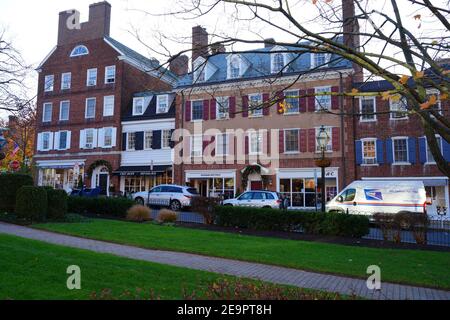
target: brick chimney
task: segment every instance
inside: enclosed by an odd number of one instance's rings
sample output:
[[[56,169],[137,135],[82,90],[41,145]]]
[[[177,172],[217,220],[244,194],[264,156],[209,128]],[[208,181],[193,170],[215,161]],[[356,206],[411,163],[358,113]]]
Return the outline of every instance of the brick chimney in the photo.
[[[184,75],[188,73],[188,68],[189,60],[188,56],[184,55],[180,55],[171,61],[169,67],[170,71],[179,76],[180,76]]]
[[[274,46],[275,39],[273,38],[266,38],[268,39],[264,39],[264,47],[266,48],[270,48]]]
[[[200,26],[196,26],[192,28],[192,62],[193,62],[200,56],[207,58],[209,52],[208,49],[208,34],[205,28],[204,28]]]
[[[342,6],[343,28],[343,40],[345,45],[354,49],[358,51],[360,50],[360,39],[359,35],[360,29],[359,23],[357,18],[355,18],[355,7],[354,0],[342,0]],[[353,64],[353,67],[355,71],[355,81],[362,81],[363,77],[362,69],[359,65]]]
[[[111,6],[108,2],[104,1],[102,2],[94,3],[89,6],[89,20],[86,22],[80,23],[79,16],[75,10],[68,10],[59,13],[58,45],[63,45],[82,42],[85,41],[103,38],[105,36],[109,36],[110,32],[111,12]]]
[[[220,43],[219,44],[215,43],[210,46],[211,48],[211,54],[217,54],[224,53],[226,52],[226,48],[225,48],[224,44]]]

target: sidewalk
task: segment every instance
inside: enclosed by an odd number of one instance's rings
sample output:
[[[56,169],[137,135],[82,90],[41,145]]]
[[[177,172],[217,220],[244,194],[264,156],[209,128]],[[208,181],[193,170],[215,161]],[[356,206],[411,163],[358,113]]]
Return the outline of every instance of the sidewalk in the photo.
[[[0,233],[2,233],[64,246],[89,250],[101,253],[106,253],[138,260],[147,261],[205,271],[241,277],[256,279],[278,284],[290,285],[305,288],[334,292],[347,295],[354,294],[363,298],[378,299],[450,300],[450,291],[439,290],[388,283],[382,283],[380,291],[374,291],[367,289],[365,280],[310,272],[300,270],[241,261],[185,253],[145,249],[124,245],[58,234],[4,223],[0,223]]]

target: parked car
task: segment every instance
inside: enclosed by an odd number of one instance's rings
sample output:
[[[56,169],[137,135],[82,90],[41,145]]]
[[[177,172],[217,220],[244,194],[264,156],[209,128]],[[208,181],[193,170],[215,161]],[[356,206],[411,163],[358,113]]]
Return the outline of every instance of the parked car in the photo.
[[[238,206],[247,207],[268,208],[279,209],[283,208],[284,201],[279,193],[275,192],[269,191],[249,191],[242,194],[236,198],[226,200],[222,201],[224,206]]]
[[[169,207],[172,211],[178,211],[186,207],[190,207],[192,198],[199,195],[197,190],[191,187],[174,185],[160,185],[153,188],[149,191],[139,192],[132,195],[133,200],[137,203],[142,205],[157,206]]]
[[[70,196],[74,196],[89,197],[94,198],[99,196],[101,192],[101,189],[99,188],[95,188],[91,189],[87,188],[82,188],[84,189],[72,189],[70,195]]]
[[[351,214],[358,214],[371,215],[375,213],[390,213],[395,214],[401,212],[405,212],[426,213],[426,193],[424,185],[422,181],[409,181],[399,180],[395,181],[391,180],[375,181],[354,181],[349,185],[326,205],[326,212],[341,212]]]

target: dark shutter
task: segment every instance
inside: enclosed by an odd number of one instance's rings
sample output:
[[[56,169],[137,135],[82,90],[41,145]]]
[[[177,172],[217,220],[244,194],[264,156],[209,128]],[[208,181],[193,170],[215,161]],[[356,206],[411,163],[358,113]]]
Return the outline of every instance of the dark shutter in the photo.
[[[336,127],[333,127],[332,130],[332,147],[333,151],[339,151],[340,149],[340,128]]]
[[[270,107],[271,109],[270,100],[270,95],[266,93],[264,93],[263,96],[263,115],[266,116],[270,115]]]
[[[277,97],[278,101],[277,106],[277,110],[278,114],[283,114],[283,110],[282,105],[284,102],[284,92],[280,91],[278,92],[277,93]]]
[[[244,117],[248,117],[249,100],[249,97],[247,96],[242,96],[242,116]]]
[[[279,132],[279,152],[280,154],[284,153],[284,130],[280,129]]]
[[[307,101],[306,97],[304,97],[306,94],[306,90],[300,90],[299,93],[299,112],[303,113],[306,112],[306,101]]]
[[[299,148],[300,152],[307,152],[307,130],[305,129],[300,129],[299,135]]]
[[[235,118],[236,108],[236,98],[234,97],[229,97],[229,106],[230,118]]]
[[[161,145],[162,131],[160,130],[156,130],[158,131],[153,131],[152,144],[152,149],[161,149]]]
[[[127,137],[127,133],[123,133],[122,136],[122,151],[126,151]]]
[[[331,97],[331,106],[332,110],[339,110],[339,96],[333,95]],[[337,86],[335,86],[331,88],[331,91],[334,93],[338,93],[339,91],[339,87]]]
[[[450,144],[443,138],[441,138],[442,144],[442,148],[444,159],[448,162],[450,162]]]
[[[249,137],[247,134],[245,137],[245,155],[249,155]]]
[[[205,121],[209,120],[209,100],[204,100],[203,103],[203,120]]]
[[[386,159],[389,164],[393,163],[393,152],[392,143],[392,139],[387,139],[386,142]]]
[[[362,146],[362,142],[361,140],[357,140],[356,142],[355,140],[355,151],[356,163],[357,165],[361,165],[363,161]]]
[[[176,143],[175,144],[174,133],[175,129],[171,129],[173,130],[170,130],[170,140],[169,145],[171,149],[173,149]]]
[[[314,112],[315,110],[315,98],[314,93],[315,95],[315,89],[308,89],[307,92],[308,95],[313,95],[307,97],[308,104],[307,111],[310,112]]]
[[[308,129],[308,151],[311,152],[315,152],[316,148],[316,129]]]
[[[379,164],[383,164],[384,162],[384,151],[383,153],[384,148],[384,144],[383,140],[379,139],[377,139],[376,144],[376,151],[377,163]]]
[[[427,154],[426,143],[426,138],[424,137],[420,137],[419,140],[419,159],[421,163],[426,163],[427,161],[427,157],[426,152]]]
[[[191,101],[186,101],[185,106],[185,121],[191,121]]]
[[[408,155],[409,161],[411,164],[415,164],[416,162],[416,139],[412,137],[409,137],[408,140]]]
[[[211,120],[215,120],[216,118],[217,108],[216,104],[217,105],[216,99],[211,99],[210,102],[210,118]]]
[[[135,150],[143,150],[144,148],[144,132],[136,132],[135,135]]]

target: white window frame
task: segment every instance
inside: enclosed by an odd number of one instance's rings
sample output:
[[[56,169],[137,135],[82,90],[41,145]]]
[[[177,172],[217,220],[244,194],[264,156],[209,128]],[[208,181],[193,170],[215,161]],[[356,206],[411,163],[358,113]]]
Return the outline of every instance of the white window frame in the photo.
[[[105,148],[112,148],[113,146],[113,142],[114,128],[112,127],[107,127],[103,128],[103,137],[102,146]],[[110,130],[111,132],[111,144],[107,145],[106,143],[106,139],[107,135],[106,134],[107,130]]]
[[[85,119],[95,119],[96,113],[96,98],[94,97],[90,97],[92,98],[86,98],[85,107]],[[88,101],[94,101],[94,106],[93,115],[89,117],[88,116]]]
[[[51,146],[51,142],[52,136],[51,132],[42,132],[41,134],[42,140],[41,151],[50,151],[52,149]],[[44,139],[45,135],[48,135],[48,148],[44,148]]]
[[[136,116],[143,115],[145,111],[144,108],[145,101],[144,97],[136,97],[134,98],[133,99],[133,116]],[[141,112],[136,112],[136,105],[138,101],[142,101],[142,108]]]
[[[114,116],[115,98],[114,94],[109,96],[104,96],[103,101],[103,117],[107,117]],[[110,113],[107,113],[107,100],[110,99],[112,100],[112,108]]]
[[[259,155],[263,154],[264,144],[264,136],[262,131],[253,131],[248,134],[249,150],[249,155]],[[259,150],[255,151],[251,149],[253,149],[252,146],[253,146],[252,141],[252,137],[256,135],[257,141],[261,142],[260,143],[260,148],[258,147]]]
[[[96,130],[94,129],[85,129],[84,132],[84,149],[94,149],[95,136]],[[92,132],[92,141],[91,146],[88,146],[87,138],[88,136],[88,132]]]
[[[391,138],[392,142],[392,157],[393,165],[410,165],[409,152],[409,141],[407,136],[396,136],[398,137],[393,137]],[[395,156],[395,145],[394,141],[396,140],[406,140],[406,152],[407,158],[406,162],[404,161],[396,161]]]
[[[296,98],[298,106],[298,110],[293,112],[288,110],[290,109],[287,106],[287,102],[285,97],[284,102],[286,105],[286,112],[284,112],[284,115],[295,115],[300,113],[300,102],[298,98]],[[286,97],[290,95],[292,95],[287,93],[295,93],[295,96],[299,96],[299,90],[287,90],[285,91],[284,92],[284,96]]]
[[[53,92],[54,90],[55,79],[54,75],[46,75],[44,78],[44,92]],[[48,84],[51,83],[51,86]]]
[[[431,89],[426,91],[427,98],[428,98],[432,95],[435,95],[437,98],[437,103],[436,103],[438,107],[438,113],[441,115],[443,115],[442,102],[440,98],[440,93],[438,90],[434,89]],[[434,118],[434,117],[431,113],[430,116]]]
[[[229,119],[230,109],[230,100],[228,96],[221,96],[216,98],[216,119],[219,120],[224,120]],[[223,101],[226,101],[227,107],[227,112],[220,112],[220,106],[221,106]]]
[[[69,149],[68,146],[69,131],[67,130],[63,130],[58,132],[58,147],[54,149],[61,150],[67,150]],[[61,148],[61,133],[62,133],[65,132],[66,134],[66,144],[65,148]]]
[[[315,112],[320,112],[323,110],[331,110],[332,102],[332,96],[330,95],[326,96],[315,96]],[[322,92],[331,92],[331,86],[318,86],[320,87],[315,87],[314,90],[315,94],[319,93]],[[328,97],[329,104],[328,104],[325,109],[319,102],[319,99],[324,97]]]
[[[363,163],[360,165],[365,166],[378,166],[377,149],[377,139],[375,138],[363,138],[365,139],[361,139],[362,151],[361,149],[362,155],[362,159]],[[372,142],[374,143],[375,157],[373,158],[368,158],[364,156],[364,142]],[[366,163],[365,159],[373,159],[373,163]]]
[[[327,62],[319,67],[320,68],[324,68],[328,67],[331,59],[331,55],[328,53],[311,53],[310,56],[311,59],[310,64],[311,64],[311,68],[315,68],[319,66],[319,64],[317,64],[317,58],[318,56],[323,54],[325,57],[325,62]]]
[[[87,72],[86,86],[91,87],[92,87],[97,85],[98,77],[98,72],[97,68],[90,68],[92,69],[88,69]],[[95,72],[95,83],[91,84],[90,81],[90,74],[91,72]]]
[[[241,77],[242,75],[242,58],[238,55],[231,55],[228,61],[227,72],[227,78],[230,79],[237,79]],[[236,59],[238,66],[238,74],[236,75],[235,76],[232,72],[233,68],[232,67],[233,63]]]
[[[405,115],[402,117],[393,117],[393,114],[396,112],[400,112],[398,111],[393,111],[392,107],[393,103],[394,103],[392,99],[389,99],[389,106],[390,116],[390,120],[396,120],[394,121],[401,120],[406,120],[408,119],[407,108],[407,101],[405,97],[401,97],[398,103],[402,103],[403,100],[405,107]]]
[[[170,149],[170,144],[172,133],[171,129],[163,129],[161,132],[161,149]],[[165,132],[166,134],[169,133],[168,140],[167,146],[164,146],[165,142],[165,138],[164,136]]]
[[[69,121],[70,117],[70,100],[60,101],[59,119],[61,121]],[[67,103],[68,105],[67,116],[68,117],[63,119],[62,117],[63,111],[62,113],[64,103]]]
[[[136,132],[127,132],[126,139],[127,139],[126,142],[126,150],[129,151],[135,151],[136,139]],[[134,135],[134,145],[132,149],[129,144],[130,144],[130,136],[131,134]]]
[[[116,79],[116,66],[114,65],[110,66],[106,66],[105,69],[105,84],[114,84]],[[113,77],[108,77],[108,70],[109,70],[112,69],[114,70],[114,74]],[[107,81],[111,79],[113,79],[113,81]]]
[[[191,158],[202,157],[203,155],[203,135],[199,134],[195,135],[192,135],[190,138],[190,154]],[[194,154],[194,143],[195,139],[200,139],[200,150],[197,150],[197,154]]]
[[[286,53],[276,52],[271,54],[271,73],[274,74],[278,73],[285,70],[286,64]],[[275,67],[275,57],[279,55],[281,55],[283,59],[283,65],[280,70],[276,70]]]
[[[77,45],[71,52],[70,57],[75,57],[79,56],[88,55],[89,53],[89,51],[87,47],[83,45]],[[82,49],[85,51],[81,53],[76,53],[77,49]]]
[[[71,74],[72,76],[71,72],[61,73],[61,90],[67,90],[71,89],[71,78],[72,80]],[[66,87],[65,84],[64,80],[65,76],[68,76],[69,79],[68,84]]]
[[[248,117],[253,118],[263,117],[264,113],[263,106],[263,95],[260,93],[253,93],[255,94],[250,94],[248,97]],[[257,109],[252,108],[252,103],[251,105],[252,97],[255,97],[258,96],[259,104],[261,106]]]
[[[167,113],[169,110],[169,96],[167,95],[158,95],[157,98],[156,113],[158,114]],[[160,104],[162,99],[165,99],[166,105],[165,107],[161,112],[160,108]]]
[[[288,129],[284,129],[284,138],[283,136],[284,144],[284,154],[299,154],[300,152],[299,144],[300,142],[300,136],[299,138],[300,133],[300,129],[298,128],[290,128]],[[297,150],[295,151],[287,151],[286,146],[287,148],[287,136],[286,132],[289,131],[297,131]]]
[[[48,103],[43,103],[43,109],[42,122],[44,123],[48,123],[52,121],[53,105],[52,103],[46,102]],[[49,107],[50,109],[50,115],[49,119],[47,119],[45,118],[46,112],[46,107]]]
[[[152,150],[153,140],[153,130],[146,130],[148,131],[144,131],[144,150]],[[151,142],[149,147],[148,148],[146,142],[147,134],[150,133],[151,135]]]
[[[191,103],[191,122],[199,122],[203,121],[203,116],[204,116],[203,112],[204,112],[203,108],[204,108],[203,104],[203,100],[192,100]],[[200,103],[201,105],[202,115],[201,119],[194,119],[193,114],[194,116],[194,103]]]
[[[376,108],[376,97],[360,97],[359,101],[360,111],[361,116],[360,117],[360,122],[375,122],[377,121]],[[372,100],[373,102],[373,119],[363,119],[363,111],[362,107],[363,103],[363,100]]]
[[[216,143],[215,148],[215,155],[218,156],[228,156],[230,147],[229,142],[230,140],[229,133],[220,133],[216,135],[215,139]],[[219,141],[221,141],[222,145],[222,148],[220,148]],[[224,154],[223,151],[223,147],[225,147],[226,152]],[[221,138],[223,139],[221,140],[218,139]],[[223,138],[224,136],[225,138],[224,140]]]
[[[332,153],[333,151],[333,145],[332,128],[334,127],[328,126],[323,127],[327,130],[329,130],[329,143],[327,146],[327,150],[324,151],[327,153]],[[317,153],[321,153],[322,151],[320,148],[320,147],[317,142],[317,138],[320,131],[321,127],[316,127],[315,130],[316,130],[315,135],[315,152]]]
[[[207,80],[206,77],[207,62],[204,58],[200,57],[194,62],[193,66],[194,82],[195,83],[205,82]]]
[[[425,140],[425,147],[426,157],[426,161],[425,165],[435,165],[436,163],[434,158],[433,161],[431,161],[429,160],[428,143],[426,136],[423,136],[423,137]],[[435,135],[435,137],[439,139],[440,143],[440,148],[441,154],[443,151],[443,144],[442,137],[439,135]]]

